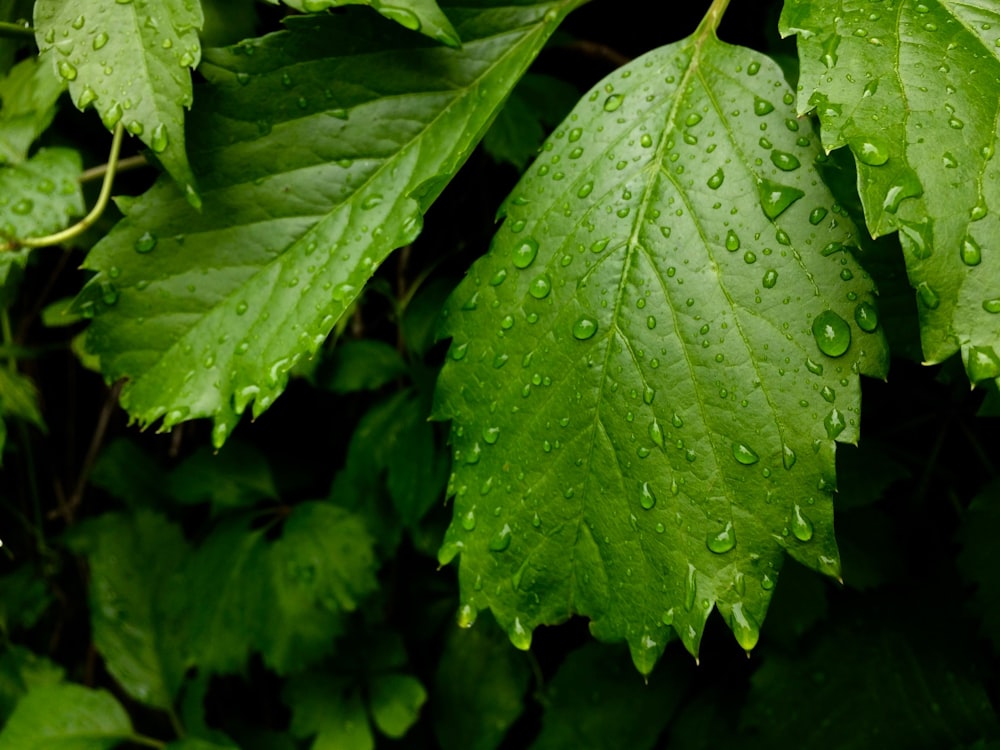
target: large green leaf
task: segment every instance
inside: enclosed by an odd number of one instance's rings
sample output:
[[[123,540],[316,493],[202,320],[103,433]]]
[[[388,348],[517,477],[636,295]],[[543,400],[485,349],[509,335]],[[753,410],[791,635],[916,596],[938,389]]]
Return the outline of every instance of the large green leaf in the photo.
[[[584,613],[599,639],[628,639],[637,667],[648,673],[674,628],[694,654],[713,604],[719,607],[745,649],[753,648],[785,550],[811,568],[839,575],[832,516],[835,440],[854,442],[858,437],[859,373],[883,374],[886,358],[869,280],[846,250],[854,230],[812,168],[821,152],[807,120],[795,119],[793,95],[774,62],[749,50],[722,44],[706,24],[690,38],[647,54],[597,85],[569,115],[507,201],[508,215],[492,246],[453,295],[445,329],[454,341],[439,384],[438,415],[453,419],[455,513],[439,558],[445,564],[461,551],[462,620],[488,605],[517,646],[528,647],[533,627]]]
[[[24,160],[32,143],[44,132],[54,118],[57,100],[65,87],[65,82],[53,74],[50,66],[41,63],[35,58],[28,58],[16,64],[0,82],[0,162],[19,162]]]
[[[108,670],[131,696],[146,704],[165,709],[170,707],[186,667],[182,645],[175,636],[177,624],[164,608],[164,592],[178,584],[176,576],[190,553],[180,529],[159,515],[148,511],[139,511],[133,515],[106,514],[75,531],[71,539],[73,548],[86,555],[90,573],[90,614],[94,642],[103,657]]]
[[[29,692],[18,704],[13,714],[0,733],[0,750],[109,750],[132,736],[131,722],[124,709],[112,695],[102,690],[92,690],[76,684],[60,684],[39,687]]]
[[[67,82],[74,102],[81,110],[93,105],[109,130],[121,121],[128,132],[140,138],[196,204],[194,177],[185,152],[184,108],[192,105],[190,69],[198,65],[201,50],[198,33],[203,21],[200,3],[195,0],[128,0],[124,2],[106,2],[102,0],[37,0],[33,13],[40,56]]]
[[[382,15],[413,31],[417,31],[452,47],[460,47],[460,40],[454,28],[435,0],[390,0],[386,3],[381,0],[283,0],[286,4],[299,10],[309,12],[317,12],[327,8],[351,5],[363,5],[370,6]]]
[[[985,0],[961,3],[899,1],[876,6],[863,0],[788,0],[780,21],[783,34],[798,34],[801,66],[799,111],[816,110],[822,124],[823,145],[828,150],[848,145],[857,160],[859,189],[869,227],[874,235],[899,230],[911,284],[917,291],[923,350],[927,362],[940,362],[960,349],[971,382],[1000,377],[1000,306],[991,250],[1000,230],[1000,174],[993,158],[1000,132],[1000,101],[996,94],[1000,76],[1000,48],[996,44],[996,29],[1000,27],[1000,7]]]
[[[473,148],[498,107],[562,17],[582,0],[557,0],[509,7],[494,0],[472,0],[449,11],[465,43],[461,51],[436,46],[362,9],[348,8],[344,15],[289,18],[288,30],[231,49],[208,52],[201,70],[212,83],[199,91],[192,129],[192,151],[202,172],[203,211],[195,212],[172,183],[161,181],[139,199],[121,202],[127,217],[90,253],[85,265],[101,272],[83,294],[102,313],[88,330],[87,342],[110,379],[128,376],[121,403],[144,425],[163,417],[164,429],[186,418],[213,417],[215,443],[220,445],[250,402],[258,415],[280,394],[295,363],[318,347],[386,255],[419,234],[423,213]],[[112,283],[117,293],[111,305],[98,292]]]
[[[84,209],[82,194],[78,180],[82,168],[79,152],[64,148],[49,148],[40,150],[28,160],[0,169],[0,235],[0,239],[37,237],[63,229],[72,217],[82,214]]]

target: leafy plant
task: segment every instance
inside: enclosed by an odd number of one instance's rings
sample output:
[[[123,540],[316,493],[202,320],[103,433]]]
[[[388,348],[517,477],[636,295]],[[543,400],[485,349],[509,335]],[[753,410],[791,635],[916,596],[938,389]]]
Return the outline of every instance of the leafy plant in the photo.
[[[182,750],[409,747],[826,747],[981,747],[995,742],[997,568],[991,550],[997,508],[992,420],[998,411],[1000,280],[990,255],[999,232],[1000,12],[989,3],[804,0],[680,10],[669,33],[645,20],[646,4],[545,0],[298,0],[266,6],[243,0],[8,1],[0,3],[0,319],[6,368],[0,369],[6,569],[0,577],[0,749],[141,746]]]

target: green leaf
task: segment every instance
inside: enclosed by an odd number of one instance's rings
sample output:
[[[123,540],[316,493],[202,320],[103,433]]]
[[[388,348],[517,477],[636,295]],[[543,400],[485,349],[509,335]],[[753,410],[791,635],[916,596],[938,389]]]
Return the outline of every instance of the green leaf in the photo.
[[[37,394],[34,383],[27,377],[17,372],[4,368],[0,368],[0,460],[6,441],[6,426],[4,420],[8,417],[21,419],[44,430],[45,426],[37,402]]]
[[[1000,337],[995,317],[1000,310],[991,269],[990,243],[1000,232],[1000,183],[993,155],[1000,135],[1000,105],[995,93],[1000,73],[1000,53],[990,29],[1000,24],[1000,11],[991,4],[904,3],[897,8],[873,8],[870,3],[851,0],[796,0],[786,3],[781,18],[782,34],[798,34],[801,66],[799,111],[816,110],[821,121],[823,145],[828,150],[848,145],[858,164],[858,183],[867,222],[874,236],[899,230],[911,285],[917,290],[924,356],[928,362],[940,362],[960,349],[971,382],[1000,377]]]
[[[577,101],[579,93],[572,85],[554,77],[528,73],[522,78],[483,139],[483,147],[496,161],[511,163],[519,172],[523,170],[540,149],[545,136],[545,129],[553,127],[559,123]]]
[[[34,11],[34,22],[40,57],[67,83],[74,102],[81,111],[93,105],[109,130],[121,121],[128,132],[142,140],[196,205],[195,181],[185,151],[184,108],[192,105],[192,89],[189,69],[198,66],[201,50],[198,34],[203,22],[200,3],[187,0],[131,0],[127,2],[37,0]]]
[[[955,747],[982,737],[996,736],[998,725],[986,688],[975,675],[968,655],[949,648],[937,628],[919,626],[923,618],[902,622],[887,610],[854,617],[857,624],[828,629],[809,649],[787,657],[772,654],[752,676],[752,688],[743,712],[741,738],[760,740],[746,745],[763,748],[792,747],[820,747],[847,750],[877,747],[911,748],[915,750]]]
[[[168,475],[154,460],[133,442],[124,438],[119,438],[108,444],[101,453],[90,475],[90,483],[104,490],[131,508],[148,507],[158,507],[169,503],[169,495],[167,491],[169,486]]]
[[[513,649],[502,631],[485,618],[474,628],[452,628],[448,635],[443,653],[438,664],[432,703],[435,736],[442,750],[493,750],[499,746],[509,728],[524,711],[524,696],[531,678],[530,666],[524,655]]]
[[[50,66],[39,62],[37,58],[31,57],[16,64],[0,82],[0,163],[16,163],[24,161],[32,144],[47,129],[55,115],[57,101],[65,87],[65,82],[53,74]]]
[[[11,717],[0,733],[0,750],[109,750],[132,736],[131,722],[124,709],[112,695],[102,690],[92,690],[73,683],[38,687],[31,691],[20,701]]]
[[[43,686],[59,684],[63,680],[64,672],[62,667],[41,656],[35,654],[26,648],[8,643],[0,654],[0,720],[7,721],[17,704],[24,695]]]
[[[312,750],[371,750],[374,746],[374,739],[360,692],[349,680],[325,674],[307,673],[290,678],[283,693],[283,700],[292,710],[291,734],[297,738],[317,737],[311,746]]]
[[[121,404],[144,425],[163,417],[164,429],[185,419],[210,416],[215,420],[214,443],[220,445],[249,404],[258,415],[283,391],[290,370],[302,356],[314,353],[387,253],[417,237],[424,212],[471,151],[500,104],[561,19],[579,0],[555,0],[510,8],[496,1],[452,10],[465,44],[461,51],[433,46],[357,8],[342,15],[288,18],[289,30],[226,50],[211,51],[200,70],[212,84],[199,90],[192,128],[192,152],[202,170],[203,212],[194,212],[174,185],[162,180],[140,198],[120,203],[127,217],[89,253],[86,266],[100,272],[80,299],[103,312],[88,330],[87,341],[109,379],[127,376]],[[99,291],[114,283],[117,304],[105,304]]]
[[[297,505],[282,528],[282,536],[269,549],[268,558],[272,591],[260,649],[266,662],[281,675],[300,670],[330,651],[334,638],[341,633],[346,614],[355,610],[362,599],[376,589],[374,543],[360,518],[329,503],[310,502]]]
[[[251,445],[240,442],[233,442],[217,453],[206,447],[200,449],[182,463],[170,476],[169,491],[176,501],[183,504],[211,503],[213,514],[228,509],[251,506],[265,500],[277,500],[278,494],[267,458]]]
[[[887,363],[870,281],[843,246],[854,242],[850,220],[833,212],[834,202],[811,165],[821,152],[807,120],[795,119],[793,95],[776,64],[755,52],[721,43],[704,25],[694,36],[639,58],[594,87],[554,134],[506,203],[507,216],[487,256],[477,263],[452,297],[444,332],[454,340],[439,382],[436,415],[453,420],[455,512],[439,557],[443,565],[461,552],[460,582],[465,613],[489,607],[517,646],[528,648],[533,628],[583,613],[600,640],[628,640],[637,668],[649,673],[674,628],[693,654],[714,604],[746,650],[755,645],[785,550],[809,567],[837,577],[839,565],[832,520],[835,441],[858,440],[859,374],[883,374]]]
[[[0,206],[0,234],[10,238],[28,238],[46,235],[62,229],[68,224],[71,217],[81,215],[84,210],[83,198],[78,179],[81,172],[81,161],[78,151],[62,148],[40,149],[30,160],[0,169],[0,195],[13,197]]]
[[[428,696],[421,682],[413,676],[400,674],[392,674],[373,677],[369,687],[369,699],[372,718],[377,728],[388,737],[395,739],[402,738],[419,717],[420,711]]]
[[[575,748],[601,749],[628,748],[639,750],[652,747],[679,704],[688,682],[686,671],[679,662],[652,675],[647,685],[627,666],[622,649],[595,643],[590,643],[569,655],[548,687],[542,700],[545,707],[540,735],[531,746],[531,750],[571,750]]]
[[[0,630],[8,637],[13,631],[31,628],[38,620],[52,602],[52,596],[40,570],[30,565],[22,565],[13,572],[0,577]]]
[[[182,643],[176,635],[177,624],[164,606],[164,591],[178,585],[177,575],[190,553],[180,529],[165,518],[149,511],[139,511],[132,515],[105,514],[74,531],[70,539],[73,548],[87,556],[90,574],[90,616],[94,642],[104,659],[107,669],[130,696],[147,705],[165,709],[171,706],[187,665]]]
[[[324,363],[319,378],[321,385],[337,393],[348,393],[366,390],[376,390],[406,373],[406,364],[396,349],[383,341],[365,339],[340,343],[334,351],[329,363]]]
[[[965,579],[975,585],[974,603],[982,620],[982,633],[991,643],[996,653],[1000,654],[1000,577],[996,573],[996,558],[995,531],[1000,523],[1000,483],[993,482],[982,490],[972,501],[964,517],[961,532],[962,548],[958,559],[959,567]]]
[[[363,5],[370,6],[383,16],[410,30],[419,32],[451,47],[460,47],[461,43],[458,34],[435,0],[392,0],[384,5],[383,0],[283,0],[287,5],[305,12],[317,12],[329,8],[353,5]]]

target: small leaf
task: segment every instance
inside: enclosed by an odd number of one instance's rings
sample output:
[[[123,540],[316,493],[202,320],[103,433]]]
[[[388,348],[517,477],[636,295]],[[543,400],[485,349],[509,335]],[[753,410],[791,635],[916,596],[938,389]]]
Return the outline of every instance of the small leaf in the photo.
[[[48,128],[56,112],[56,102],[65,88],[65,82],[53,74],[51,67],[32,57],[17,63],[0,82],[0,163],[18,163],[25,160],[32,143]]]
[[[351,5],[363,5],[370,6],[383,16],[412,31],[416,31],[451,47],[460,47],[461,42],[456,31],[435,0],[391,0],[387,3],[380,0],[283,0],[287,5],[305,12],[318,12],[327,8],[340,7]]]
[[[122,437],[108,444],[101,453],[90,476],[91,484],[102,489],[131,508],[150,507],[161,507],[169,502],[169,482],[167,474],[156,462],[133,442]]]
[[[992,29],[1000,24],[1000,13],[994,4],[904,3],[897,8],[874,9],[870,3],[847,0],[796,0],[785,4],[780,21],[782,34],[798,34],[801,69],[799,110],[817,110],[827,151],[848,145],[858,165],[858,185],[868,225],[875,236],[898,230],[911,284],[917,291],[924,357],[929,362],[940,362],[960,350],[971,382],[1000,377],[1000,342],[995,311],[1000,311],[990,274],[996,259],[990,254],[992,239],[1000,234],[1000,191],[994,152],[1000,140],[1000,105],[994,91],[1000,74],[1000,53]]]
[[[525,656],[513,648],[503,632],[491,622],[481,622],[470,628],[452,628],[448,635],[443,653],[438,664],[432,703],[435,735],[442,750],[493,750],[499,746],[509,728],[524,711],[524,697],[531,678],[530,666]]]
[[[597,84],[560,126],[506,202],[506,218],[490,249],[452,295],[443,332],[454,339],[438,385],[436,416],[452,419],[455,512],[438,559],[444,564],[459,554],[463,607],[491,609],[517,646],[527,648],[535,625],[561,622],[575,612],[591,618],[591,633],[603,640],[627,639],[638,669],[648,674],[674,630],[694,654],[712,607],[717,605],[744,649],[755,645],[785,550],[809,568],[837,576],[839,564],[832,519],[835,441],[856,442],[860,403],[859,373],[883,374],[888,360],[879,326],[857,324],[858,308],[875,310],[872,283],[844,247],[854,242],[851,220],[810,222],[814,210],[833,211],[835,202],[811,166],[822,153],[807,120],[795,119],[794,97],[777,65],[764,56],[719,42],[705,26],[690,38],[647,54]]]
[[[8,644],[0,654],[0,721],[7,721],[17,704],[26,694],[44,686],[55,685],[63,681],[64,671],[62,667],[41,656],[35,654],[26,648],[13,644]]]
[[[0,733],[0,750],[51,750],[55,748],[70,748],[74,750],[109,750],[132,736],[131,722],[126,712],[111,694],[102,690],[92,690],[72,683],[39,687],[29,692],[18,704],[13,714]]]
[[[359,689],[344,679],[318,673],[306,673],[290,678],[282,695],[284,701],[292,710],[291,734],[300,739],[316,736],[311,750],[371,750],[374,746],[374,739]]]
[[[431,46],[411,33],[395,29],[360,8],[338,15],[287,18],[288,30],[208,55],[200,70],[211,83],[200,90],[192,124],[192,153],[203,168],[201,214],[193,210],[173,184],[160,180],[147,194],[123,206],[127,217],[89,253],[86,266],[100,272],[83,292],[81,305],[93,301],[101,313],[87,331],[87,344],[110,379],[128,376],[120,403],[144,425],[163,417],[163,430],[185,419],[208,417],[215,419],[214,443],[219,447],[249,405],[260,415],[284,389],[289,372],[302,357],[314,353],[388,253],[418,236],[423,214],[471,151],[505,97],[565,14],[581,0],[555,0],[507,8],[498,0],[457,14],[465,43],[462,51]],[[99,288],[112,282],[112,269],[116,269],[114,304],[101,304]]]
[[[80,154],[74,150],[61,148],[40,149],[30,160],[0,168],[0,194],[10,198],[0,206],[0,239],[37,237],[53,233],[66,227],[71,217],[82,215],[84,209],[83,198],[78,179],[81,172]]]
[[[233,442],[217,453],[206,447],[200,449],[182,463],[171,475],[169,481],[169,492],[177,502],[184,505],[211,502],[213,515],[228,509],[251,506],[265,500],[277,500],[278,494],[268,460],[257,449],[247,443]]]
[[[161,516],[148,511],[139,511],[133,515],[105,514],[74,530],[70,546],[87,556],[90,574],[90,615],[94,642],[103,657],[108,670],[129,695],[144,704],[164,709],[170,708],[186,667],[185,654],[176,633],[177,624],[164,607],[163,592],[178,584],[176,577],[190,553],[180,529]]]
[[[201,53],[198,31],[203,22],[200,3],[181,0],[134,0],[108,3],[103,0],[80,0],[70,3],[59,0],[38,0],[33,13],[41,62],[46,63],[68,84],[75,105],[82,110],[94,105],[109,130],[121,121],[128,132],[141,139],[196,204],[194,180],[185,151],[184,108],[192,105],[190,69],[198,65]]]
[[[30,628],[34,625],[52,602],[52,597],[41,571],[30,565],[22,565],[13,572],[0,577],[0,631],[9,636],[13,631]]]
[[[369,702],[373,720],[377,728],[384,734],[393,739],[401,739],[419,717],[420,710],[427,699],[427,693],[420,681],[411,675],[392,674],[373,677],[369,687]]]
[[[364,340],[346,341],[338,345],[328,363],[323,364],[318,379],[321,385],[337,393],[348,393],[366,390],[376,390],[406,373],[406,364],[396,349],[385,342],[365,339]]]

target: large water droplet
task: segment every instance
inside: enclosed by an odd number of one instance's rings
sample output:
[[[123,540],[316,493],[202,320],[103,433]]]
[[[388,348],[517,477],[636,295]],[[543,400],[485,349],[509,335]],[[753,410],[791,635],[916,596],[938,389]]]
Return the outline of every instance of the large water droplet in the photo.
[[[474,508],[466,512],[461,518],[461,526],[466,531],[473,531],[476,527],[477,521]]]
[[[735,251],[739,249],[741,245],[739,237],[731,228],[727,233],[725,241],[725,248],[730,251]]]
[[[1000,298],[996,298],[992,299],[983,300],[982,306],[983,310],[991,314],[1000,314]]]
[[[158,241],[157,236],[147,231],[138,237],[134,243],[134,250],[138,253],[143,254],[148,253],[155,249]]]
[[[812,225],[818,225],[826,216],[828,212],[826,208],[818,207],[810,211],[809,220]]]
[[[850,326],[835,311],[827,310],[816,316],[812,325],[812,331],[818,347],[826,355],[832,357],[842,356],[849,349],[851,341],[851,333]]]
[[[161,123],[154,128],[149,144],[154,152],[161,153],[165,150],[168,144],[169,140],[168,134],[164,124]]]
[[[782,446],[782,462],[785,469],[790,470],[795,464],[797,457],[793,449],[786,444]]]
[[[76,67],[66,60],[60,60],[57,65],[57,69],[61,77],[68,81],[72,81],[76,79],[78,74]]]
[[[697,593],[697,587],[696,570],[693,564],[689,563],[685,586],[685,598],[684,605],[686,610],[689,611],[693,608]]]
[[[592,338],[597,331],[598,327],[597,321],[592,318],[584,316],[578,319],[574,324],[572,329],[572,333],[575,338],[582,341]]]
[[[641,507],[646,510],[650,510],[655,506],[657,499],[655,494],[648,482],[643,482],[641,486],[640,503]]]
[[[792,154],[775,149],[770,152],[770,158],[773,164],[779,169],[783,171],[792,171],[800,167],[800,161]]]
[[[767,115],[774,110],[774,105],[768,101],[758,96],[754,96],[754,111],[756,115],[761,116]]]
[[[538,252],[538,245],[537,241],[529,237],[524,240],[514,248],[513,255],[513,263],[517,268],[524,269],[528,268],[534,261]]]
[[[938,307],[940,303],[940,298],[937,292],[926,282],[919,282],[917,289],[917,295],[920,302],[927,308],[932,310]]]
[[[862,330],[869,333],[875,331],[878,326],[878,314],[876,309],[873,305],[866,301],[861,301],[855,308],[854,313],[854,317],[857,324]]]
[[[753,616],[746,612],[741,602],[736,602],[732,607],[729,623],[731,629],[738,643],[748,654],[758,644],[760,628]]]
[[[620,108],[624,98],[622,94],[613,94],[608,96],[603,105],[604,110],[608,112],[613,112]]]
[[[655,418],[650,424],[648,430],[650,438],[656,446],[663,448],[665,444],[665,442],[662,428]]]
[[[887,191],[883,204],[883,208],[891,213],[896,213],[902,201],[908,198],[916,198],[923,195],[923,188],[917,175],[911,169],[906,169],[897,178]]]
[[[731,447],[733,455],[737,462],[744,465],[751,465],[756,464],[759,460],[759,456],[748,446],[742,443],[734,442]]]
[[[762,178],[758,180],[757,185],[761,206],[765,214],[769,219],[774,220],[784,212],[791,205],[804,196],[804,192],[799,189],[779,184],[767,179]]]
[[[933,251],[933,230],[930,221],[914,222],[899,220],[899,236],[903,250],[914,257],[922,260],[930,257]]]
[[[824,426],[827,434],[830,439],[835,439],[846,427],[846,423],[842,414],[838,409],[833,408],[824,419]]]
[[[529,287],[529,294],[536,299],[543,299],[548,296],[551,290],[551,282],[550,277],[546,274],[541,274],[533,279]]]
[[[961,249],[961,258],[964,263],[969,266],[975,266],[980,264],[982,259],[981,247],[971,235],[967,235],[964,240]]]
[[[721,167],[716,170],[716,171],[707,181],[707,186],[714,190],[718,189],[723,184],[725,177],[724,173]]]
[[[725,527],[716,533],[708,535],[706,539],[706,545],[711,552],[718,554],[723,554],[728,552],[735,548],[736,544],[736,538],[734,528],[731,521],[726,523]]]
[[[495,552],[502,552],[508,549],[511,543],[512,531],[509,524],[505,524],[491,539],[489,543],[489,549]]]
[[[796,504],[793,511],[792,526],[792,534],[799,540],[803,542],[807,542],[811,540],[813,536],[814,530],[812,522],[804,515],[800,506]]]
[[[764,274],[762,278],[762,286],[765,288],[770,289],[775,286],[778,278],[778,274],[776,270],[772,269],[768,269]]]
[[[985,347],[970,346],[967,365],[967,371],[971,382],[975,383],[985,380],[994,379],[1000,377],[1000,360],[992,347],[984,346]]]
[[[850,140],[848,145],[854,153],[858,161],[869,166],[880,166],[885,164],[889,158],[889,149],[887,144],[879,138],[874,137],[872,138],[859,138]]]

